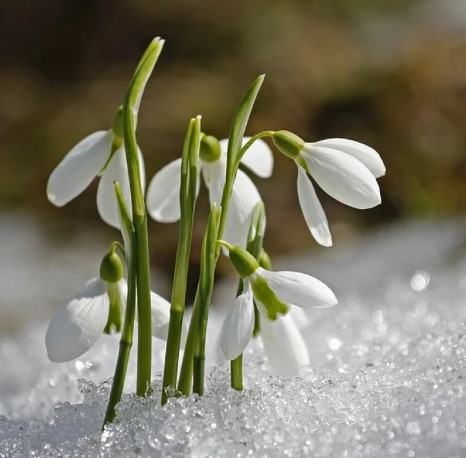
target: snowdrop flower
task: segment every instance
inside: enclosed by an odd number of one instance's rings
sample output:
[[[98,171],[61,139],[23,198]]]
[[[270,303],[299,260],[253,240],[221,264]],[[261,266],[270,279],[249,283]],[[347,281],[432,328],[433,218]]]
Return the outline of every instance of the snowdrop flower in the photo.
[[[97,192],[97,209],[104,222],[115,228],[119,228],[118,212],[113,185],[113,181],[119,181],[127,205],[131,210],[131,202],[129,180],[123,138],[121,122],[121,108],[117,113],[113,127],[107,131],[97,131],[87,136],[71,149],[50,175],[47,187],[47,196],[50,202],[59,207],[63,206],[83,192],[97,176],[101,177]],[[139,158],[141,178],[144,187],[145,174],[142,154],[139,151]]]
[[[125,309],[127,292],[127,285],[123,275],[124,269],[120,257],[115,253],[109,253],[103,259],[100,270],[100,278],[93,278],[86,283],[83,289],[66,304],[59,309],[52,319],[47,330],[45,340],[48,357],[53,362],[66,362],[78,357],[88,351],[96,342],[102,333],[120,332]],[[151,291],[152,325],[152,336],[165,340],[167,340],[170,304],[160,296]]]
[[[161,222],[174,222],[180,219],[180,205],[179,201],[181,168],[181,159],[177,159],[164,167],[155,175],[149,185],[147,193],[147,209],[152,218]],[[258,190],[249,177],[243,171],[238,170],[231,197],[223,238],[236,245],[245,246],[251,217],[255,205],[261,200]],[[202,173],[208,191],[211,205],[215,203],[220,204],[226,177],[226,170],[228,139],[219,141],[211,136],[203,135],[201,140],[199,169]],[[261,178],[267,178],[271,176],[273,168],[273,156],[271,150],[263,140],[259,139],[249,148],[240,162]],[[243,141],[243,145],[250,139],[246,137]]]
[[[371,208],[381,203],[380,191],[376,179],[384,175],[386,170],[383,161],[375,150],[368,146],[352,140],[336,138],[323,140],[313,143],[306,143],[293,133],[286,131],[278,131],[273,134],[274,142],[281,152],[294,160],[298,167],[298,178],[297,183],[299,202],[307,224],[312,234],[318,243],[324,246],[332,246],[332,240],[327,219],[313,186],[306,174],[310,174],[323,190],[337,200],[345,204],[358,209],[366,209]]]
[[[226,358],[231,361],[241,355],[252,337],[254,326],[254,301],[257,305],[260,315],[261,333],[267,355],[271,358],[271,363],[281,375],[296,375],[300,367],[309,364],[307,349],[296,324],[288,313],[291,306],[306,307],[329,307],[337,304],[337,299],[329,287],[319,280],[313,277],[302,273],[285,271],[274,272],[261,268],[255,258],[246,251],[238,247],[234,247],[227,243],[221,242],[229,251],[230,259],[235,269],[243,280],[244,286],[243,292],[236,299],[233,305],[229,310],[222,327],[220,340],[222,349]]]

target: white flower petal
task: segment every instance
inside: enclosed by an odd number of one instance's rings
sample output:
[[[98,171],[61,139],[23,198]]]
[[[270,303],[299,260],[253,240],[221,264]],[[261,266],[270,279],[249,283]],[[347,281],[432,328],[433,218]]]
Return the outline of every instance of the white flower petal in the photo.
[[[48,327],[45,340],[48,356],[52,362],[65,362],[78,357],[90,349],[102,333],[108,320],[109,310],[109,302],[106,290],[107,284],[96,277],[87,283],[84,289],[67,304],[61,307],[52,319]]]
[[[47,188],[47,195],[50,202],[57,206],[63,206],[84,191],[98,174],[106,162],[110,154],[113,137],[112,131],[99,131],[89,135],[76,145],[64,158],[53,171],[49,178]]]
[[[326,216],[321,204],[316,194],[311,181],[307,176],[304,170],[300,167],[298,167],[298,176],[297,185],[299,202],[306,222],[313,236],[318,243],[327,247],[332,246],[332,238]]]
[[[229,139],[227,138],[225,139],[223,139],[219,140],[220,147],[223,155],[225,155],[227,154],[228,146]]]
[[[267,178],[272,175],[274,162],[273,154],[267,143],[261,139],[257,139],[246,152],[240,162],[247,167],[257,175],[262,178]],[[250,139],[250,137],[243,137],[243,147]]]
[[[231,244],[245,248],[247,243],[247,238],[255,205],[262,200],[256,187],[249,177],[239,169],[234,183],[224,231],[222,238]]]
[[[169,223],[174,222],[180,219],[180,197],[181,163],[181,158],[168,164],[158,171],[152,179],[149,185],[146,198],[148,214],[157,221]]]
[[[151,291],[151,305],[152,327],[152,334],[153,336],[166,341],[168,337],[168,331],[170,315],[170,303],[162,297],[156,293]]]
[[[244,350],[251,339],[254,327],[254,314],[253,297],[251,288],[247,287],[246,291],[237,297],[234,303],[229,309],[221,330],[220,341],[223,352],[227,360],[232,360],[238,357]]]
[[[216,203],[220,205],[222,195],[226,177],[226,158],[223,154],[217,161],[211,162],[205,162],[201,160],[202,168],[202,173],[204,181],[206,186],[209,190],[209,196],[211,204]],[[214,198],[219,200],[212,200],[213,196]]]
[[[290,377],[299,375],[302,368],[308,366],[310,362],[308,350],[301,334],[295,322],[290,314],[284,316],[280,316],[274,321],[268,320],[264,314],[261,314],[261,325],[260,334],[262,338],[267,358],[274,373],[283,376]]]
[[[128,171],[124,147],[120,147],[114,154],[112,158],[103,173],[97,191],[97,207],[102,220],[109,225],[118,229],[120,228],[120,224],[116,197],[113,182],[118,181],[120,185],[121,191],[127,206],[130,214],[132,214],[132,205]],[[141,178],[143,190],[145,189],[145,176],[143,156],[139,150],[139,158]]]
[[[351,156],[340,151],[328,148],[320,147],[316,147],[311,144],[306,144],[302,154],[309,168],[311,174],[322,189],[335,199],[347,205],[360,209],[364,209],[371,208],[381,203],[380,190],[375,178],[368,168],[358,160]]]
[[[281,300],[288,304],[303,307],[321,308],[336,305],[338,301],[330,288],[319,280],[309,275],[300,272],[282,271],[274,272],[266,270],[262,268],[258,268],[255,274],[261,276],[266,280],[268,285],[276,294]]]
[[[386,174],[385,166],[379,154],[372,148],[362,143],[352,140],[337,138],[332,138],[323,140],[314,143],[312,144],[318,147],[324,147],[341,151],[346,153],[352,156],[364,164],[371,172],[376,179]]]
[[[258,138],[248,150],[242,158],[241,163],[247,167],[257,175],[262,178],[267,178],[272,175],[274,162],[273,154],[270,148],[264,140]],[[223,139],[219,141],[223,156],[225,161],[228,147],[228,139]],[[243,137],[242,146],[243,146],[249,141],[251,137]]]

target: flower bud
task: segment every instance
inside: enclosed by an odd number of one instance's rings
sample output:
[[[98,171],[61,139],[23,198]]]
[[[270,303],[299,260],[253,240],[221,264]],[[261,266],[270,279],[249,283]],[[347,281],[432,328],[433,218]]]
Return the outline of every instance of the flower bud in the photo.
[[[294,160],[299,156],[304,147],[304,141],[298,136],[291,132],[284,130],[279,130],[281,131],[274,132],[272,136],[274,142],[278,149],[285,155],[290,158]]]
[[[200,146],[200,152],[199,152],[201,160],[208,162],[215,162],[220,158],[221,154],[221,149],[220,144],[217,138],[213,137],[214,136],[203,135],[201,139]]]
[[[123,263],[119,255],[113,251],[111,251],[105,255],[101,262],[100,269],[100,278],[105,281],[109,283],[116,283],[123,277],[124,273],[124,268]]]
[[[235,246],[229,246],[229,254],[230,260],[237,273],[239,274],[241,278],[245,278],[251,276],[259,267],[257,260],[251,254],[245,250],[239,247]]]

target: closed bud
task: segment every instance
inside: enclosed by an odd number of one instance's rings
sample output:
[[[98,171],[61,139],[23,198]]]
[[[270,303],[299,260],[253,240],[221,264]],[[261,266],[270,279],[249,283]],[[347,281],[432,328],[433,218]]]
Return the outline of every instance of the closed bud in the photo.
[[[101,262],[100,269],[100,278],[105,281],[109,283],[115,283],[122,279],[124,274],[124,267],[123,262],[118,254],[112,251],[105,255]]]
[[[304,141],[298,136],[291,132],[285,130],[281,130],[273,133],[272,137],[274,143],[281,152],[288,157],[294,160],[299,156],[304,147]]]
[[[257,260],[251,254],[245,250],[239,247],[229,245],[229,254],[230,260],[234,268],[241,278],[246,278],[252,275],[259,267]]]
[[[207,135],[203,135],[201,139],[200,145],[200,149],[199,154],[202,161],[209,162],[215,162],[220,158],[221,154],[221,150],[220,143],[216,137]]]

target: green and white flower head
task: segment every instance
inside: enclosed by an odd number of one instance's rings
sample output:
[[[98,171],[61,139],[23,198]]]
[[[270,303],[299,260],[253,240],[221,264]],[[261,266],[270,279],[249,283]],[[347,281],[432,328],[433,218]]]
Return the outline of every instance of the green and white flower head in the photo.
[[[278,131],[273,134],[274,142],[281,152],[295,161],[298,167],[298,179],[297,183],[299,202],[307,224],[312,234],[318,243],[324,246],[332,246],[332,239],[325,213],[317,197],[311,181],[305,174],[310,174],[326,193],[342,203],[358,209],[366,209],[371,208],[381,203],[380,190],[376,180],[385,174],[385,166],[379,154],[369,146],[352,140],[337,138],[327,139],[312,143],[306,143],[299,137],[289,131]]]
[[[45,340],[48,357],[53,362],[66,362],[78,357],[88,351],[96,342],[102,333],[120,332],[126,305],[127,289],[127,284],[124,278],[124,266],[118,254],[111,250],[101,261],[99,277],[93,278],[86,283],[83,289],[66,304],[59,309],[52,319],[47,330]],[[151,291],[152,325],[152,336],[165,340],[167,340],[170,304],[160,296]]]
[[[155,221],[166,222],[174,222],[180,219],[180,204],[179,200],[180,184],[181,159],[177,159],[164,167],[154,176],[149,185],[146,199],[148,212]],[[245,246],[250,221],[254,207],[261,200],[258,190],[252,181],[242,170],[238,170],[233,187],[223,238],[234,245]],[[226,139],[218,141],[215,137],[203,135],[201,141],[199,170],[209,191],[209,198],[211,205],[221,202],[223,190],[225,184],[228,140]],[[261,178],[267,178],[271,176],[273,168],[273,156],[271,150],[263,140],[259,139],[249,148],[240,162]],[[243,140],[243,145],[250,139],[246,136]]]
[[[254,327],[254,301],[257,305],[261,318],[261,329],[267,353],[273,356],[273,348],[286,344],[288,356],[293,360],[287,367],[285,363],[280,371],[283,376],[295,371],[295,365],[308,365],[307,353],[302,350],[305,345],[293,320],[287,314],[292,306],[307,308],[315,308],[330,307],[337,304],[337,299],[329,287],[319,280],[303,273],[286,271],[273,272],[260,267],[256,259],[244,249],[221,241],[222,245],[228,248],[230,259],[234,268],[243,280],[244,287],[243,292],[236,299],[234,304],[229,310],[223,325],[220,338],[221,346],[225,356],[229,360],[233,360],[243,353],[252,336]],[[279,335],[286,335],[286,339],[281,339]],[[267,343],[269,348],[267,352]]]
[[[50,175],[47,186],[47,196],[51,203],[59,207],[63,206],[83,192],[97,176],[101,177],[97,191],[97,209],[104,222],[119,229],[118,213],[113,184],[114,181],[118,181],[128,207],[131,209],[131,200],[128,173],[123,140],[121,107],[117,112],[113,126],[110,130],[95,132],[86,137],[71,149]],[[144,186],[145,175],[143,157],[139,151],[139,159],[141,178]]]

